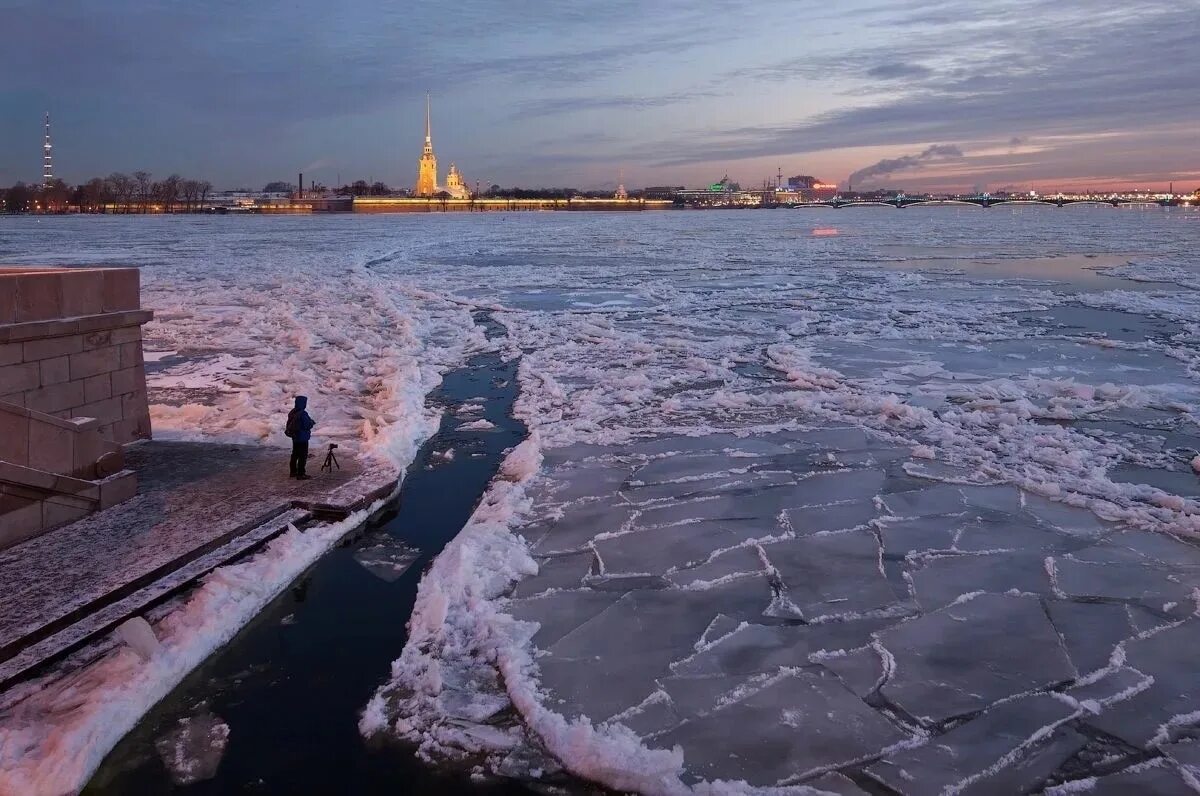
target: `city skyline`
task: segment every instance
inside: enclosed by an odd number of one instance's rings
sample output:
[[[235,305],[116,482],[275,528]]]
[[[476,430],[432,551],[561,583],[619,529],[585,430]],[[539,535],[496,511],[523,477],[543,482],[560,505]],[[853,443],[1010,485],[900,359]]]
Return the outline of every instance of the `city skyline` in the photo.
[[[920,3],[855,0],[831,8],[804,0],[766,9],[748,3],[722,7],[721,16],[691,4],[580,3],[569,8],[533,1],[503,10],[469,1],[447,9],[343,11],[314,2],[230,6],[221,12],[124,0],[96,8],[77,0],[52,5],[0,0],[13,37],[0,59],[8,84],[0,93],[0,184],[36,183],[44,113],[54,117],[55,175],[75,183],[113,170],[200,173],[221,187],[256,186],[300,172],[327,184],[370,176],[396,186],[413,186],[412,153],[420,148],[426,90],[438,100],[441,143],[483,183],[615,187],[620,172],[630,185],[704,185],[727,173],[749,186],[783,173],[813,173],[840,184],[925,190],[961,188],[1152,188],[1200,183],[1200,88],[1185,66],[1200,44],[1200,10],[1164,3],[998,1],[984,8],[957,0],[932,13]],[[46,40],[56,42],[56,58],[37,55]]]

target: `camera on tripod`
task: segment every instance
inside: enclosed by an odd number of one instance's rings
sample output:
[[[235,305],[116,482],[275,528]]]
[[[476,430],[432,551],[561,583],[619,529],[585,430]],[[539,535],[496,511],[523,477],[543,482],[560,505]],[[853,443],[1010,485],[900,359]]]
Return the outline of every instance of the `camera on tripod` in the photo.
[[[321,467],[321,471],[327,471],[331,472],[335,468],[340,470],[340,466],[333,451],[338,448],[338,443],[329,443],[327,454]]]

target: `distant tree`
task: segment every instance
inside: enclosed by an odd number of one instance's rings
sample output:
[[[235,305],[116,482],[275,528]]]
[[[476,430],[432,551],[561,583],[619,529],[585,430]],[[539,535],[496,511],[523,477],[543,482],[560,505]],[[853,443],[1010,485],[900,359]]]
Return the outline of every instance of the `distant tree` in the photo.
[[[289,182],[283,181],[273,181],[266,184],[263,189],[264,193],[291,193],[295,191],[295,186]]]
[[[207,200],[207,198],[212,189],[211,183],[207,181],[200,181],[198,184],[199,196],[199,200],[202,207]]]
[[[34,193],[30,189],[24,182],[18,181],[5,193],[5,211],[11,213],[22,213],[28,211]]]
[[[149,204],[153,196],[153,184],[151,172],[143,171],[138,171],[133,174],[135,182],[136,197],[142,214],[148,210]]]
[[[173,174],[163,180],[153,183],[151,191],[154,202],[161,206],[163,212],[173,212],[175,205],[179,198],[183,178],[177,174]]]
[[[192,212],[198,199],[198,181],[191,179],[183,179],[180,184],[180,197],[183,203],[185,212]]]
[[[121,212],[131,212],[134,198],[136,196],[138,184],[134,178],[119,172],[114,172],[107,177],[105,181],[108,194],[110,195],[116,209]]]
[[[93,212],[104,211],[107,204],[113,199],[106,180],[97,177],[90,180],[81,187],[82,195],[82,201],[81,212],[84,207]]]
[[[370,187],[370,194],[374,196],[386,196],[391,192],[389,187],[384,183],[380,181],[375,181]]]
[[[66,210],[71,194],[71,188],[61,179],[56,178],[51,180],[39,190],[37,198],[44,212],[62,212]]]
[[[360,179],[352,183],[350,187],[350,193],[355,196],[364,196],[369,194],[370,187],[366,181]]]

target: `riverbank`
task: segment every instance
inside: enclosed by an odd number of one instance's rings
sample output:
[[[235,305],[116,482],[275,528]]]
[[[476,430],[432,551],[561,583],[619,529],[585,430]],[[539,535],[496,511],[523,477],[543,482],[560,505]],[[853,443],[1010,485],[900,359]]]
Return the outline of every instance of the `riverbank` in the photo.
[[[425,569],[463,525],[507,450],[524,438],[524,426],[510,415],[516,393],[515,364],[488,353],[449,373],[429,402],[443,412],[439,428],[417,453],[398,496],[377,519],[353,531],[259,613],[237,636],[181,683],[109,755],[86,792],[96,794],[162,791],[191,777],[204,792],[224,793],[254,787],[256,792],[286,794],[304,791],[371,793],[393,792],[398,782],[419,792],[517,794],[529,792],[519,783],[472,783],[469,758],[439,772],[415,757],[411,747],[392,744],[364,744],[356,725],[374,685],[387,677],[389,664],[407,642],[407,619]]]

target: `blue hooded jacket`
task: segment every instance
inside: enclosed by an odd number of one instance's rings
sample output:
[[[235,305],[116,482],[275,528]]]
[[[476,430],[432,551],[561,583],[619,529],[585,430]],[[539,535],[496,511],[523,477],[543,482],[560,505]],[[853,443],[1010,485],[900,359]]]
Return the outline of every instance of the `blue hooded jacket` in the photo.
[[[311,437],[311,432],[316,423],[306,411],[307,401],[307,396],[296,396],[295,405],[289,414],[289,421],[295,420],[295,431],[291,439],[300,442],[308,442]]]

